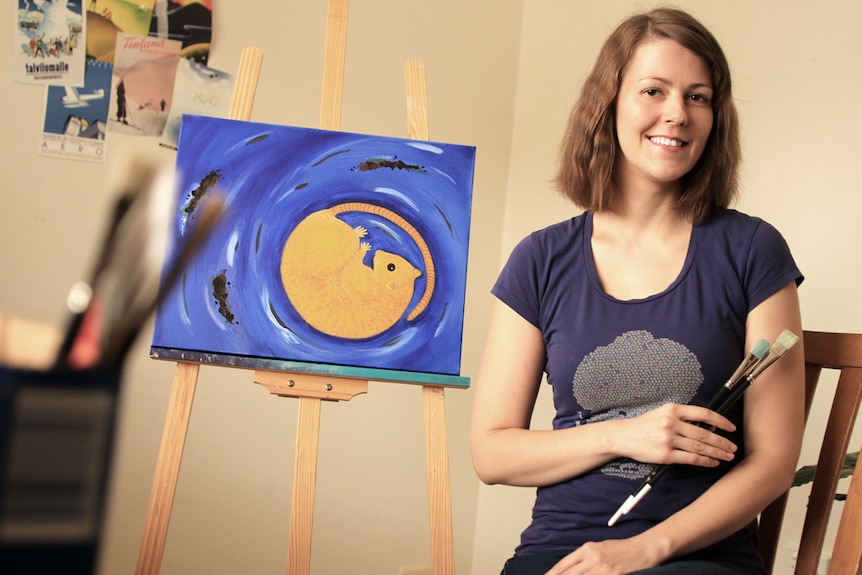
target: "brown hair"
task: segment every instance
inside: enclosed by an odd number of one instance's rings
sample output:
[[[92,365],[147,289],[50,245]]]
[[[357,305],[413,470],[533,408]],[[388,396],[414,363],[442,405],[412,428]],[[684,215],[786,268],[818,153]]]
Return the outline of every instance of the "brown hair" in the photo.
[[[558,190],[580,207],[596,211],[608,208],[613,200],[613,176],[618,147],[615,126],[615,104],[624,70],[639,44],[646,40],[664,38],[673,40],[702,58],[711,72],[713,87],[713,125],[707,144],[699,161],[683,179],[679,205],[697,224],[717,210],[728,207],[737,194],[739,165],[741,153],[737,112],[732,97],[729,67],[723,51],[714,36],[699,22],[687,13],[675,9],[661,8],[627,18],[606,40],[571,112],[560,149],[560,165],[554,183]]]

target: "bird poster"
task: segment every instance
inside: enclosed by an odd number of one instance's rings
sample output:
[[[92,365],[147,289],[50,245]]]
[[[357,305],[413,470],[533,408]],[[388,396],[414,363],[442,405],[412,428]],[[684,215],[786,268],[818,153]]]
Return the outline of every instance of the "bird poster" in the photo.
[[[224,204],[223,219],[157,309],[152,346],[153,357],[253,367],[275,360],[326,366],[326,373],[336,373],[339,366],[458,377],[460,366],[475,147],[469,146],[194,116],[183,116],[176,162],[178,185],[169,241],[175,244],[194,223],[195,213],[208,199],[217,195]]]

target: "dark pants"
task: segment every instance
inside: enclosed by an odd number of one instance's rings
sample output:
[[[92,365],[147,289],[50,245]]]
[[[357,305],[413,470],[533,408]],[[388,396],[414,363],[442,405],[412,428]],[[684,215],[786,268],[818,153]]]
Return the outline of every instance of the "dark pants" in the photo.
[[[678,560],[656,567],[638,571],[631,574],[646,575],[745,575],[745,571],[735,566],[715,562],[699,560]],[[568,554],[535,554],[513,557],[506,562],[501,575],[544,575]]]

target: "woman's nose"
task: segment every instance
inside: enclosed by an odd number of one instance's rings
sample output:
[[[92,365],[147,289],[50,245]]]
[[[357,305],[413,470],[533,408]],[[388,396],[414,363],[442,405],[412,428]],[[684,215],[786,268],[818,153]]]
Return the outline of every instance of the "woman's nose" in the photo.
[[[683,98],[672,97],[665,100],[664,115],[664,120],[669,123],[675,123],[681,125],[685,125],[687,122],[687,109]]]

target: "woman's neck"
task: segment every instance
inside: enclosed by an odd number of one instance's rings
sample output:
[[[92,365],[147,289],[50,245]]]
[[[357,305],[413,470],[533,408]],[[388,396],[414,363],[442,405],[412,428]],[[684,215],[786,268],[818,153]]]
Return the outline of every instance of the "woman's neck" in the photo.
[[[672,202],[666,201],[631,200],[593,214],[591,243],[595,268],[603,287],[608,294],[622,300],[640,299],[660,292],[667,288],[678,276],[684,264],[689,245],[692,228],[691,219]]]
[[[688,214],[680,209],[678,203],[678,194],[670,192],[648,193],[633,194],[617,193],[609,207],[594,214],[594,219],[604,234],[605,228],[617,237],[646,235],[654,238],[688,232],[691,227],[691,220]]]

